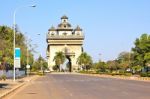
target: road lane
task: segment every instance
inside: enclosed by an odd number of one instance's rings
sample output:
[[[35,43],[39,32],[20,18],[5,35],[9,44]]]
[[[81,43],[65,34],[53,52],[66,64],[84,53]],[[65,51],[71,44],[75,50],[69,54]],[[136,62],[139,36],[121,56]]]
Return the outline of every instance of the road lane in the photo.
[[[137,81],[123,80],[111,78],[104,78],[88,76],[83,75],[69,74],[47,74],[47,75],[29,83],[25,86],[13,94],[8,97],[4,98],[7,99],[34,99],[32,98],[39,99],[135,99],[150,99],[150,83],[148,82]]]

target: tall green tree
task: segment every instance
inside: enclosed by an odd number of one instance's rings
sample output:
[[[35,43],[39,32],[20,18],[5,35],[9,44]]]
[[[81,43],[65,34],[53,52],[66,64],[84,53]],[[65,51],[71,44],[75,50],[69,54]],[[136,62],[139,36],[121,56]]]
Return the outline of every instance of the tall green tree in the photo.
[[[134,52],[134,65],[139,65],[143,67],[144,67],[148,64],[150,63],[150,35],[149,35],[145,33],[146,34],[143,34],[140,36],[141,37],[136,39],[134,45],[135,43],[135,47],[133,49],[132,47],[132,51]]]
[[[60,71],[60,64],[63,64],[65,60],[66,57],[65,57],[64,53],[60,51],[61,52],[56,52],[54,57],[53,61],[55,61],[55,63],[59,68]]]
[[[116,71],[119,69],[119,65],[117,60],[110,60],[112,61],[107,61],[107,67],[110,71],[111,72],[115,70]]]
[[[48,70],[48,65],[45,59],[41,56],[39,56],[37,60],[35,60],[32,67],[32,71],[37,71],[42,70],[44,72],[47,68]]]
[[[131,64],[133,59],[132,60],[133,54],[129,52],[121,52],[118,57],[119,69],[122,69],[124,72],[127,68],[131,68]]]
[[[118,57],[118,59],[120,62],[125,61],[130,61],[131,59],[131,53],[129,52],[121,52]]]
[[[90,69],[90,65],[91,66],[93,61],[92,60],[91,56],[89,55],[85,52],[81,53],[81,54],[77,59],[77,64],[82,66],[84,70],[85,67],[86,71],[89,67]]]
[[[14,36],[13,30],[12,28],[5,26],[0,26],[0,63],[7,63],[11,65],[12,68],[13,66],[13,57],[14,53],[13,44],[13,34]],[[16,42],[16,47],[22,48],[21,49],[21,65],[23,69],[26,65],[27,55],[26,56],[27,49],[26,51],[27,47],[27,43],[26,45],[25,40],[26,39],[24,35],[20,32],[16,30],[17,31],[16,34],[16,40],[15,44]],[[29,52],[30,60],[32,60],[32,62],[29,63],[33,63],[33,55],[32,52]]]
[[[92,67],[97,70],[103,72],[105,72],[107,68],[107,66],[105,62],[101,61],[94,63]]]
[[[13,63],[13,43],[12,45],[13,41],[13,37],[12,39],[13,35],[12,37],[13,32],[12,29],[6,26],[0,26],[0,62],[2,67],[5,67],[5,63],[9,63],[11,66]]]

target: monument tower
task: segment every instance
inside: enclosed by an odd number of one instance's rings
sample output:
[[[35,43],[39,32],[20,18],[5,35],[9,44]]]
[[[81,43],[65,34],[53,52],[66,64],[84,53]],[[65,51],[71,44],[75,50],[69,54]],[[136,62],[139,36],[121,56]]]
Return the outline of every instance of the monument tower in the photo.
[[[77,63],[77,59],[82,52],[83,50],[82,44],[83,45],[84,36],[81,28],[78,25],[77,27],[73,29],[71,25],[68,20],[68,17],[64,15],[64,16],[61,17],[61,23],[56,27],[52,26],[48,31],[47,36],[47,52],[48,66],[51,71],[53,71],[53,67],[55,64],[55,62],[53,60],[56,52],[58,52],[62,51],[66,57],[67,60],[68,58],[69,69],[67,70],[71,71],[69,72],[77,70],[79,67]]]

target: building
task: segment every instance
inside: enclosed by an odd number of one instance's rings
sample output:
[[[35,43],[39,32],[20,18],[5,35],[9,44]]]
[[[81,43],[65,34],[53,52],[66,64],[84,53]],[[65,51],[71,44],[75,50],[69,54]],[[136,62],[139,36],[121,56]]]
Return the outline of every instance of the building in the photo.
[[[77,63],[77,59],[79,56],[83,51],[83,46],[82,48],[84,37],[84,36],[81,28],[78,25],[77,27],[73,29],[71,25],[68,20],[68,17],[64,15],[64,16],[61,17],[61,22],[56,28],[53,26],[48,30],[47,39],[47,53],[48,65],[50,70],[53,71],[53,68],[52,68],[55,64],[55,62],[53,60],[56,52],[62,51],[65,54],[67,61],[68,59],[69,67],[68,69],[70,72],[78,69],[79,67]]]

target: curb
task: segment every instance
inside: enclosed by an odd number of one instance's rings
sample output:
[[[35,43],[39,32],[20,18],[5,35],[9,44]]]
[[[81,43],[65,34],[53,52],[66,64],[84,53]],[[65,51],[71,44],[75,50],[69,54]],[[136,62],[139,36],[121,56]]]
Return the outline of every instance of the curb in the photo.
[[[79,75],[83,75],[92,76],[98,77],[109,78],[113,78],[117,79],[128,80],[141,81],[150,82],[150,78],[138,77],[137,78],[131,77],[124,77],[126,76],[121,77],[117,77],[108,75],[104,75],[92,74],[83,74],[79,73]]]
[[[26,81],[22,83],[9,90],[4,93],[0,95],[0,99],[4,98],[6,96],[14,91],[18,89],[26,84],[28,84],[26,83],[32,81],[30,80],[34,80],[36,79],[34,78],[38,76],[34,76],[34,77],[33,77],[29,80],[24,80]]]
[[[16,90],[26,84],[25,83],[25,82],[15,87],[10,90],[9,90],[1,95],[0,94],[0,99],[4,98],[6,96]]]

